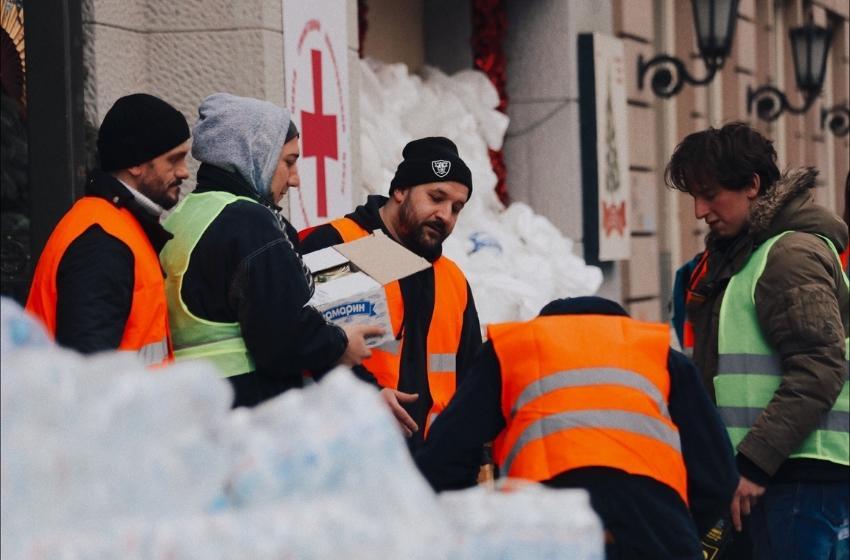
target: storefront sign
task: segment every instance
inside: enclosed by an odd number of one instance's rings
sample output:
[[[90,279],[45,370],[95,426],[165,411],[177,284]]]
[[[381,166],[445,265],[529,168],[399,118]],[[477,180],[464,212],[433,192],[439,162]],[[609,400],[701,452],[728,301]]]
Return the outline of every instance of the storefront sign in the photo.
[[[624,49],[620,39],[596,33],[579,35],[579,76],[585,259],[589,262],[595,262],[628,259],[630,255],[630,189],[627,112],[624,73]]]

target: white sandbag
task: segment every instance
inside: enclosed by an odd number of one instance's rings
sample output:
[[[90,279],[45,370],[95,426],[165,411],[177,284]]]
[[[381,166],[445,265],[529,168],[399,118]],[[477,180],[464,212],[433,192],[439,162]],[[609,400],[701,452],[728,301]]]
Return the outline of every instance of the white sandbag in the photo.
[[[88,358],[57,347],[45,339],[17,305],[4,299],[2,325],[4,345],[0,381],[2,388],[2,451],[0,459],[3,558],[340,558],[446,558],[454,530],[446,523],[433,492],[415,468],[397,424],[375,390],[343,367],[304,391],[293,390],[254,409],[229,410],[232,394],[229,384],[204,363],[186,363],[153,370],[144,369],[133,353],[109,352]]]
[[[603,282],[600,268],[586,265],[581,258],[573,254],[573,243],[550,222],[523,203],[514,203],[506,209],[494,194],[497,178],[492,168],[488,150],[501,148],[509,117],[494,109],[500,103],[495,88],[484,74],[476,70],[464,70],[450,77],[436,68],[425,67],[420,76],[410,74],[403,64],[387,64],[368,59],[361,62],[361,143],[363,179],[361,204],[367,194],[386,194],[405,144],[414,138],[441,135],[453,140],[472,173],[474,193],[461,213],[453,233],[444,244],[444,254],[456,261],[469,280],[483,327],[492,322],[527,320],[535,316],[543,305],[556,298],[594,294]]]
[[[330,560],[342,558],[416,558],[442,560],[448,558],[449,548],[458,540],[450,528],[428,543],[408,539],[406,534],[419,529],[426,529],[430,520],[425,518],[415,521],[405,517],[383,517],[342,496],[319,496],[306,500],[299,499],[256,508],[190,516],[165,521],[156,519],[105,521],[100,530],[78,531],[58,531],[40,534],[3,547],[3,557],[27,560],[57,559],[68,560],[228,560],[236,559],[271,560],[286,558],[301,560]]]
[[[448,519],[460,529],[461,541],[450,557],[467,560],[489,560],[494,558],[525,559],[604,560],[604,544],[602,523],[590,506],[588,493],[583,490],[549,489],[541,485],[521,482],[513,489],[510,481],[499,485],[502,490],[493,490],[482,487],[456,492],[442,493],[439,499]]]
[[[144,369],[134,354],[111,352],[87,358],[52,345],[44,348],[24,348],[4,354],[0,379],[3,397],[1,467],[3,536],[14,539],[28,532],[66,528],[91,528],[100,526],[104,519],[128,516],[164,518],[201,511],[210,506],[218,495],[229,464],[218,436],[232,398],[231,387],[217,376],[210,365],[174,366],[156,373]]]

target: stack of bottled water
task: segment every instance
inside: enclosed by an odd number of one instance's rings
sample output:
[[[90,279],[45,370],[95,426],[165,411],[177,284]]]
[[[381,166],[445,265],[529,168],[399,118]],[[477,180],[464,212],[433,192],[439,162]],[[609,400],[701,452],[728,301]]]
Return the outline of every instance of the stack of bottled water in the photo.
[[[458,492],[442,493],[439,499],[447,518],[459,532],[460,538],[451,557],[468,559],[575,558],[604,560],[603,529],[599,519],[590,507],[588,494],[583,490],[553,490],[537,484],[513,480],[502,480],[495,491],[480,487]]]
[[[348,370],[331,372],[320,384],[285,394],[254,409],[230,410],[230,385],[205,364],[183,364],[147,371],[132,354],[112,352],[87,358],[55,346],[15,303],[3,298],[0,385],[0,502],[3,558],[123,559],[348,558],[478,559],[503,558],[602,558],[602,531],[584,496],[534,487],[510,493],[474,489],[437,498],[415,468],[396,423],[373,388],[357,380]]]

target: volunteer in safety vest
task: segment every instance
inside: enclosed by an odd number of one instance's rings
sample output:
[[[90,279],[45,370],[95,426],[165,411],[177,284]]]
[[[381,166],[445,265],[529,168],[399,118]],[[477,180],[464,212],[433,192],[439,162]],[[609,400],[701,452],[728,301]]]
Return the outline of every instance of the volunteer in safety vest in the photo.
[[[727,508],[737,481],[730,443],[719,416],[700,383],[698,374],[688,358],[670,349],[668,326],[631,320],[619,304],[594,296],[551,301],[531,322],[490,325],[487,342],[451,403],[435,422],[423,448],[415,455],[416,463],[436,490],[461,488],[475,484],[481,445],[495,438],[493,454],[501,476],[527,479],[558,488],[584,488],[589,492],[592,505],[613,537],[607,558],[701,558],[698,535],[704,533]]]
[[[689,135],[676,149],[667,168],[668,183],[694,197],[695,216],[710,226],[705,252],[691,278],[687,294],[688,323],[693,335],[693,357],[712,393],[736,450],[741,481],[731,508],[732,521],[740,529],[742,515],[751,514],[749,528],[756,558],[828,558],[847,543],[850,448],[848,430],[848,285],[838,255],[848,244],[848,228],[836,215],[812,201],[817,172],[811,168],[795,169],[780,176],[772,143],[745,124],[735,123]]]
[[[160,214],[177,203],[182,181],[188,177],[186,158],[189,148],[189,128],[183,115],[163,100],[146,94],[133,94],[119,99],[108,111],[98,133],[97,145],[100,167],[89,175],[85,194],[60,220],[44,247],[34,274],[26,309],[41,320],[60,345],[85,353],[116,349],[134,352],[148,365],[159,365],[172,359],[168,318],[162,272],[157,254],[170,236],[159,223]]]
[[[472,294],[464,275],[454,262],[442,255],[442,242],[451,234],[460,213],[472,192],[471,172],[459,155],[454,143],[442,136],[412,140],[403,150],[403,158],[390,185],[389,197],[374,195],[352,213],[323,226],[302,232],[302,251],[306,253],[368,235],[375,230],[380,230],[410,250],[432,262],[432,267],[390,284],[385,287],[395,340],[373,350],[372,354],[355,373],[381,387],[381,394],[401,424],[411,450],[420,446],[433,420],[444,409],[481,345],[480,327]]]
[[[307,370],[320,374],[337,363],[355,365],[370,354],[363,338],[377,329],[361,327],[341,329],[325,321],[321,314],[307,304],[313,289],[312,279],[292,244],[298,234],[280,213],[279,203],[288,188],[300,186],[297,164],[300,155],[299,136],[288,111],[269,102],[220,93],[208,96],[199,107],[199,121],[194,125],[192,155],[202,163],[197,173],[197,186],[166,219],[164,225],[175,236],[162,250],[160,259],[167,274],[166,286],[176,359],[210,361],[234,389],[234,406],[251,406],[303,384],[302,371]]]

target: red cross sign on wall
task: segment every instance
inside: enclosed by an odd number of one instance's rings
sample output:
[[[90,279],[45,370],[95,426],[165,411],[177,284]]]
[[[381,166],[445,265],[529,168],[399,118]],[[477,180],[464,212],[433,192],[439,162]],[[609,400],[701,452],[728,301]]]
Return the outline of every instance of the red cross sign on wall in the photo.
[[[301,119],[303,130],[303,157],[316,157],[317,173],[317,216],[322,217],[327,217],[327,189],[325,167],[325,158],[337,160],[337,116],[323,114],[322,65],[321,50],[311,50],[313,97],[313,106],[314,112],[301,111]]]

